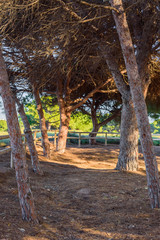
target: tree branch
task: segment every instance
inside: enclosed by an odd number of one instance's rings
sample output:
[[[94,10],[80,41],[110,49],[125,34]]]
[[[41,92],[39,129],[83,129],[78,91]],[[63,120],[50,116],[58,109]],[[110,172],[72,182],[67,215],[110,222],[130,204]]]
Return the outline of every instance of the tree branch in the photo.
[[[68,111],[70,112],[75,110],[75,109],[80,107],[81,106],[85,103],[87,102],[85,101],[89,100],[87,99],[93,96],[99,89],[103,87],[111,81],[113,80],[113,76],[112,78],[110,78],[105,82],[101,84],[93,90],[88,94],[87,95],[82,101],[77,104],[73,106],[68,107]],[[125,70],[119,73],[121,73],[122,74],[127,71]]]
[[[117,12],[118,14],[119,12],[116,8],[109,6],[95,4],[87,2],[82,0],[81,2],[81,0],[77,0],[76,2],[90,7],[95,8],[103,8],[107,10],[112,10]]]
[[[120,114],[121,110],[121,109],[122,108],[118,109],[109,117],[105,120],[98,124],[99,128],[100,127],[106,124],[112,120]]]
[[[127,70],[122,70],[124,71],[120,72],[119,67],[114,56],[112,55],[114,54],[111,54],[109,49],[108,49],[103,45],[101,45],[101,50],[103,55],[105,59],[109,69],[113,77],[117,87],[119,91],[123,97],[128,97],[128,93],[129,89],[125,82],[124,81],[122,74],[127,72],[125,71]]]
[[[96,92],[107,93],[114,93],[118,92],[118,89],[113,89],[111,90],[99,90]]]

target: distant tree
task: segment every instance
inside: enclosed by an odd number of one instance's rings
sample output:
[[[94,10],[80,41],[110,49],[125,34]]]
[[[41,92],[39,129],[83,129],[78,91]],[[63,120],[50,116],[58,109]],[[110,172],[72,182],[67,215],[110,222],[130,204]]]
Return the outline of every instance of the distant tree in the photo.
[[[112,78],[109,78],[105,81],[98,85],[98,84],[94,87],[90,89],[89,87],[87,91],[88,94],[83,95],[84,92],[87,88],[83,86],[83,80],[82,82],[79,78],[79,84],[75,82],[75,78],[73,76],[76,75],[76,71],[74,71],[72,78],[70,74],[67,74],[68,77],[66,79],[60,78],[57,85],[57,97],[59,105],[60,111],[60,129],[58,139],[58,145],[57,149],[60,153],[64,153],[65,152],[67,136],[68,132],[71,115],[72,112],[84,104],[91,97],[99,90],[105,86],[112,81]]]
[[[54,101],[54,96],[41,96],[41,99],[44,112],[44,116],[46,120],[47,126],[51,126],[49,127],[55,129],[59,128],[60,122],[60,118],[59,107],[57,103],[57,102]],[[39,128],[39,123],[40,125],[38,113],[37,111],[35,99],[34,101],[33,98],[29,98],[31,99],[28,101],[25,100],[24,105],[25,112],[29,121],[30,125],[34,128]],[[50,130],[49,128],[48,130]]]
[[[111,121],[117,117],[120,116],[121,109],[120,104],[121,103],[116,100],[111,100],[114,97],[109,95],[112,93],[112,90],[109,90],[107,91],[111,93],[108,95],[103,93],[97,93],[95,94],[81,107],[80,108],[83,113],[87,114],[91,117],[92,121],[92,126],[93,124],[92,130],[90,134],[91,139],[90,142],[91,144],[95,144],[96,143],[96,139],[92,139],[92,137],[96,137],[97,133],[101,127],[102,128],[106,125]],[[113,92],[115,91],[115,93],[117,89],[115,90],[113,90]],[[101,90],[104,92],[105,92],[105,90]],[[116,98],[117,98],[117,96],[113,96]]]

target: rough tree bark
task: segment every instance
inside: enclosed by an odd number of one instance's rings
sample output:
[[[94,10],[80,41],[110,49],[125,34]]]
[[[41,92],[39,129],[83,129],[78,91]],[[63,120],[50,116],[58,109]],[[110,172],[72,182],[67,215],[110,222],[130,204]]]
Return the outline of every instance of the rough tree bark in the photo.
[[[135,18],[135,14],[131,14],[130,18],[131,18],[132,27],[135,39],[136,39],[136,58],[139,72],[141,80],[144,97],[146,98],[148,87],[150,83],[150,79],[148,66],[148,62],[151,52],[153,44],[154,43],[157,30],[157,22],[153,20],[156,18],[155,11],[154,6],[153,9],[148,8],[147,13],[149,17],[146,22],[142,24],[142,20],[140,16]],[[138,135],[136,141],[137,124],[130,124],[134,122],[135,113],[130,115],[131,112],[133,112],[133,109],[127,110],[129,111],[125,113],[125,117],[123,117],[126,107],[124,106],[121,117],[121,131],[120,152],[116,169],[123,170],[136,170],[136,165],[138,169],[138,162],[137,164],[138,157],[136,153],[138,153]],[[126,90],[122,92],[120,86],[123,81],[123,79],[116,75],[116,70],[115,66],[116,62],[115,55],[111,54],[108,59],[108,65],[112,74],[115,75],[115,82],[118,82],[117,86],[119,90],[122,95],[123,105],[133,106],[130,103],[130,98],[125,96],[129,94]],[[132,139],[132,135],[131,136],[128,134],[135,134],[134,143],[129,140]],[[123,127],[127,130],[125,132]],[[129,123],[128,119],[130,119],[130,123]],[[131,159],[131,164],[129,163]],[[133,116],[133,119],[130,118]],[[128,163],[126,166],[126,162]],[[131,97],[131,92],[130,95]],[[127,134],[122,134],[125,133]],[[134,160],[134,165],[133,163]]]
[[[93,105],[91,108],[91,115],[93,127],[92,132],[88,135],[91,137],[96,137],[97,135],[96,131],[97,132],[98,132],[100,128],[101,127],[108,123],[117,117],[120,113],[121,109],[117,109],[116,111],[112,113],[112,115],[108,117],[108,118],[103,121],[99,123],[98,122],[96,114],[96,110]],[[90,143],[91,145],[96,144],[96,139],[90,139]]]
[[[31,157],[32,167],[34,172],[40,174],[42,174],[42,171],[40,169],[38,155],[36,148],[34,144],[34,141],[32,133],[28,119],[25,113],[23,104],[22,103],[21,104],[19,100],[15,95],[14,99],[15,98],[16,103],[18,107],[18,113],[19,113],[21,118],[23,122],[24,127],[24,131],[27,142],[29,149]]]
[[[39,115],[40,125],[41,132],[42,138],[42,143],[44,157],[45,156],[48,158],[50,158],[50,143],[48,137],[46,124],[44,115],[41,101],[39,93],[39,90],[37,88],[33,87],[33,92],[37,107],[38,115]]]
[[[109,49],[105,49],[102,45],[102,47],[106,61],[110,71],[112,74],[118,89],[122,96],[122,102],[123,104],[121,118],[121,129],[120,148],[120,152],[117,163],[116,170],[123,170],[134,171],[138,170],[138,132],[137,121],[134,108],[133,107],[133,102],[132,102],[130,89],[125,83],[123,79],[123,77],[119,69],[119,67],[114,56],[110,51]],[[143,65],[143,71],[141,70],[142,81],[143,85],[143,89],[144,97],[146,97],[149,84],[149,78],[147,72],[146,66],[144,67]],[[139,65],[140,65],[142,69],[142,61]]]
[[[69,127],[71,112],[66,111],[65,107],[61,106],[60,107],[60,128],[59,132],[58,139],[57,151],[60,153],[64,153],[66,148],[66,144],[67,138]]]
[[[132,99],[134,104],[138,127],[140,134],[140,138],[144,157],[146,168],[147,179],[149,196],[152,209],[153,208],[160,208],[160,190],[158,173],[158,169],[156,159],[154,152],[153,143],[152,137],[150,132],[150,128],[145,101],[142,88],[141,81],[139,74],[133,45],[129,29],[126,18],[126,15],[121,0],[110,0],[111,6],[116,8],[120,13],[113,12],[113,16],[116,24],[116,27],[119,38],[126,67],[128,77],[131,91]]]
[[[120,151],[117,164],[115,169],[118,170],[136,171],[138,168],[138,134],[139,134],[138,130],[136,117],[132,100],[130,98],[130,93],[129,95],[129,99],[126,99],[122,98],[123,105],[122,109],[121,118],[121,128],[120,147]]]
[[[92,132],[88,135],[91,137],[96,137],[97,134],[94,132],[98,132],[98,131],[100,127],[98,124],[96,113],[96,108],[95,110],[94,106],[91,106],[91,116],[93,127]],[[96,139],[90,139],[90,144],[92,145],[96,144]]]
[[[111,50],[103,48],[104,56],[105,58],[110,71],[114,79],[118,89],[122,96],[122,101],[123,107],[122,105],[121,122],[121,128],[120,147],[120,151],[117,164],[116,166],[116,170],[136,171],[138,168],[138,132],[137,121],[135,115],[135,111],[133,107],[133,103],[131,97],[130,89],[129,88],[124,81],[118,65],[113,55],[110,51]]]
[[[30,187],[28,175],[28,168],[26,163],[25,152],[23,146],[20,129],[19,125],[15,106],[15,102],[14,102],[9,84],[8,76],[6,70],[5,64],[3,59],[1,49],[0,52],[0,93],[2,97],[4,105],[7,122],[8,128],[8,132],[10,137],[12,153],[15,168],[16,174],[16,178],[17,182],[19,199],[22,213],[22,218],[25,220],[30,221],[32,220],[37,222],[37,218],[35,210],[34,202],[32,193]]]

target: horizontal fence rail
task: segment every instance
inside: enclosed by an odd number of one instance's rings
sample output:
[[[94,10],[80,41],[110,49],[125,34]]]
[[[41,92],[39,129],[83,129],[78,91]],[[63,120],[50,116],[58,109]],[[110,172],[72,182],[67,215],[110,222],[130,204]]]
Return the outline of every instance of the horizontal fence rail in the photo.
[[[110,140],[120,140],[120,133],[106,132],[93,132],[92,133],[97,135],[96,137],[92,137],[88,135],[92,132],[86,132],[73,131],[69,131],[68,134],[76,134],[79,136],[67,136],[67,140],[74,139],[74,140],[78,140],[78,145],[80,148],[81,144],[81,140],[89,140],[93,139],[97,140],[102,139],[104,140],[104,144],[107,145],[107,141]],[[54,143],[55,148],[57,146],[57,142],[59,130],[49,130],[48,133],[52,133],[53,131],[54,135],[52,136],[48,136],[54,139]],[[152,137],[154,141],[158,141],[160,144],[160,134],[152,134]],[[40,141],[41,137],[36,138],[36,134],[39,132],[42,132],[39,130],[35,130],[37,131],[33,131],[35,144],[39,139]],[[100,134],[104,136],[97,136]]]
[[[78,140],[78,147],[81,147],[81,140],[89,140],[89,144],[91,140],[92,139],[93,139],[97,140],[102,139],[104,140],[104,144],[107,145],[107,140],[110,139],[116,139],[120,140],[120,133],[106,132],[83,132],[73,131],[69,131],[68,134],[76,134],[79,136],[67,136],[67,140],[72,140],[70,139]],[[6,153],[11,152],[11,154],[10,167],[13,168],[13,165],[12,150],[9,146],[4,149],[1,149],[0,151],[0,155],[2,155]],[[59,130],[49,130],[48,133],[54,133],[54,135],[48,137],[50,137],[53,139],[55,148],[57,147],[57,142]],[[35,145],[37,142],[37,141],[41,140],[41,136],[37,137],[37,133],[42,132],[39,130],[35,130],[33,131],[32,131]],[[158,141],[160,144],[160,134],[152,134],[152,136],[153,140]],[[21,135],[23,138],[23,143],[25,151],[26,151],[26,141],[25,134],[21,134]],[[1,137],[0,135],[0,140],[9,139],[9,135],[2,135]],[[96,136],[95,137],[91,137],[90,134],[96,134]],[[97,136],[100,135],[102,136]]]
[[[107,139],[120,139],[120,133],[106,132],[83,132],[73,131],[69,131],[68,134],[76,134],[79,136],[67,136],[67,140],[74,139],[74,140],[78,140],[78,147],[81,147],[81,140],[89,140],[89,143],[91,139],[96,139],[94,140],[102,139],[104,140],[104,144],[107,145]],[[57,146],[57,142],[59,130],[49,130],[48,133],[52,133],[53,131],[54,135],[53,136],[49,136],[49,137],[53,137],[54,143],[55,148]],[[35,144],[37,141],[41,139],[41,137],[36,138],[37,133],[42,132],[39,130],[35,130],[34,132],[33,130],[34,140]],[[91,137],[90,134],[94,134],[98,135],[100,134],[104,136],[101,136]],[[115,135],[115,137],[111,137],[110,135]]]

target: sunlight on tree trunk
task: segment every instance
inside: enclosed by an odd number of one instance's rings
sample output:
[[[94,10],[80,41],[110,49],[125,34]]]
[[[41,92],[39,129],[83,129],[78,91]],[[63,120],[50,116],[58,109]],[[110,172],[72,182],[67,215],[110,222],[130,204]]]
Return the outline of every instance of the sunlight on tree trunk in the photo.
[[[61,106],[60,111],[60,116],[61,114],[60,121],[60,129],[58,137],[58,142],[57,151],[60,153],[64,153],[66,148],[67,137],[68,133],[70,118],[71,114],[70,112],[66,112],[65,109],[64,110]]]
[[[15,96],[16,103],[18,107],[18,113],[19,113],[21,118],[23,122],[24,127],[24,131],[27,142],[29,149],[31,157],[32,167],[34,172],[40,174],[42,174],[42,171],[40,169],[38,155],[36,148],[34,144],[34,141],[32,133],[28,119],[25,113],[23,104],[21,103],[20,103],[19,99]]]

